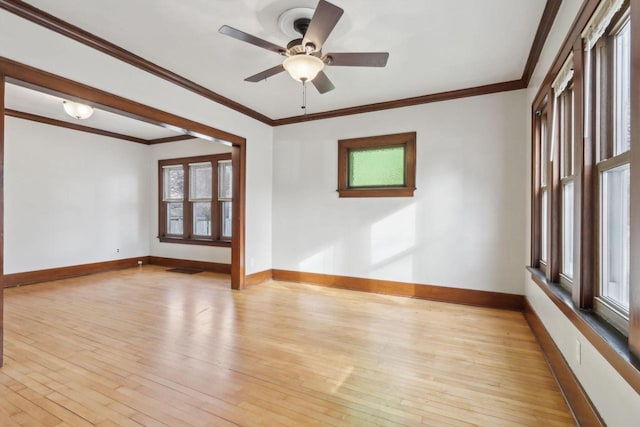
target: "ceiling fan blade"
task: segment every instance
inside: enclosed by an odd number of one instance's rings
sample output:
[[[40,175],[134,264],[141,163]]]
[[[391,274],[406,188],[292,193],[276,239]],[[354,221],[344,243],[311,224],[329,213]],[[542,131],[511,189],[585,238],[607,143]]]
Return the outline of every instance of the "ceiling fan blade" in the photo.
[[[389,56],[389,52],[373,52],[371,53],[328,53],[324,56],[324,60],[327,65],[334,66],[351,66],[374,67],[385,67]]]
[[[313,43],[318,51],[321,49],[324,43],[344,12],[342,9],[324,0],[319,0],[318,6],[317,6],[304,37],[303,46],[310,42]]]
[[[281,64],[246,78],[245,81],[252,82],[258,82],[266,79],[267,78],[277,74],[285,70]]]
[[[219,29],[219,33],[229,36],[238,40],[243,41],[276,53],[281,54],[285,53],[286,49],[267,41],[244,32],[228,26],[224,25]]]
[[[316,77],[312,81],[312,82],[320,94],[323,94],[330,91],[334,89],[335,87],[324,72],[320,71]]]

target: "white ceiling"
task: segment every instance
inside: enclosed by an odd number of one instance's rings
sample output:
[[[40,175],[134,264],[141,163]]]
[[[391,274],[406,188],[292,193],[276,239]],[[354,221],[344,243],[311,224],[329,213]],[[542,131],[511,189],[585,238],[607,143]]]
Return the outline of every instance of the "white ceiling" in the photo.
[[[6,83],[5,102],[6,108],[71,123],[145,139],[152,139],[176,136],[180,134],[171,130],[116,114],[96,109],[90,118],[82,120],[75,119],[64,112],[61,98],[12,84]]]
[[[386,68],[328,67],[326,72],[337,88],[321,96],[310,86],[307,95],[307,112],[312,113],[520,79],[545,5],[545,0],[329,0],[346,11],[323,48],[324,52],[344,52],[389,51],[390,57]],[[286,10],[295,7],[315,7],[317,0],[27,0],[30,4],[124,48],[146,59],[274,119],[299,115],[302,96],[301,85],[283,73],[258,83],[245,82],[244,78],[281,63],[282,58],[276,54],[219,34],[217,29],[225,24],[283,46],[291,39],[278,28],[278,16]]]

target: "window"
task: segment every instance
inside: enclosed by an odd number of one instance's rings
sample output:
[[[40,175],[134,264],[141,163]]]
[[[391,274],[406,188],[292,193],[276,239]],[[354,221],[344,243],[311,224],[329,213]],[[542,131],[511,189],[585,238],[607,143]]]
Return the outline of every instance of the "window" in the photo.
[[[540,203],[540,233],[541,239],[539,260],[541,269],[545,270],[547,265],[549,252],[549,186],[548,188],[550,166],[549,145],[548,118],[546,112],[543,112],[540,117],[539,124],[540,163],[539,177]]]
[[[561,209],[561,240],[560,253],[561,261],[560,265],[561,283],[570,286],[574,275],[574,234],[575,210],[574,191],[575,167],[573,126],[574,128],[574,88],[570,86],[563,90],[557,97],[557,109],[558,135],[560,146],[560,173]]]
[[[210,245],[229,246],[231,241],[232,203],[232,171],[230,154],[215,155],[159,161],[159,178],[160,198],[159,221],[159,237],[162,242],[184,243]]]
[[[416,132],[390,135],[340,140],[338,146],[338,191],[340,197],[409,197],[413,195],[415,189],[416,155]]]
[[[630,77],[631,73],[630,20],[626,13],[595,46],[595,77],[596,81],[595,108],[596,125],[599,130],[596,134],[597,155],[596,166],[597,171],[598,229],[598,261],[599,271],[595,305],[596,311],[621,329],[627,330],[629,315],[630,275],[630,157],[629,152],[631,144],[630,109]]]
[[[572,41],[573,48],[564,62],[553,66],[554,78],[545,84],[534,101],[532,168],[532,265],[543,272],[547,282],[563,285],[578,309],[593,310],[600,318],[617,328],[622,333],[628,335],[630,314],[639,308],[633,308],[631,273],[632,241],[632,201],[640,192],[631,180],[632,146],[635,140],[631,134],[631,82],[635,75],[631,65],[632,60],[629,3],[622,0],[611,0],[600,4],[579,38]]]

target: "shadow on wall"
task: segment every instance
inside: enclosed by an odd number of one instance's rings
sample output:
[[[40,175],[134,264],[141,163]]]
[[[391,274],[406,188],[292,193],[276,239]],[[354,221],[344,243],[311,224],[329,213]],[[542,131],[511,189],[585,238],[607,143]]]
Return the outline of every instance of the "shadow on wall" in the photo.
[[[366,263],[366,270],[376,277],[388,277],[393,280],[403,281],[411,281],[414,276],[414,258],[416,254],[416,236],[417,212],[416,203],[411,203],[366,227],[359,227],[348,234],[306,257],[297,264],[298,271],[307,272],[335,273],[337,265],[346,261],[361,259],[360,263]],[[349,244],[353,239],[363,242],[368,239],[369,253],[357,255],[352,252],[360,249],[352,248]]]

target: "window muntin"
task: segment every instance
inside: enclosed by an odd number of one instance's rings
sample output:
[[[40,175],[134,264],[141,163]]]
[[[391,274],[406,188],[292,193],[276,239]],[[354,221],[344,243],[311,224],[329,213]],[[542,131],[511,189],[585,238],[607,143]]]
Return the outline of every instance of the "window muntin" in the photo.
[[[160,205],[160,240],[164,242],[205,244],[216,245],[228,245],[231,239],[231,217],[232,195],[231,190],[232,174],[230,154],[224,154],[189,158],[165,160],[158,161],[162,171],[160,175],[161,200]],[[222,215],[227,214],[228,218]]]
[[[338,191],[340,197],[412,197],[415,190],[416,158],[416,132],[342,140],[338,141]]]

